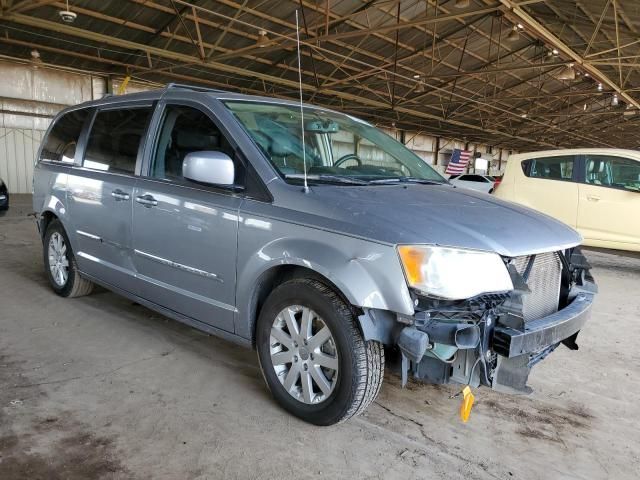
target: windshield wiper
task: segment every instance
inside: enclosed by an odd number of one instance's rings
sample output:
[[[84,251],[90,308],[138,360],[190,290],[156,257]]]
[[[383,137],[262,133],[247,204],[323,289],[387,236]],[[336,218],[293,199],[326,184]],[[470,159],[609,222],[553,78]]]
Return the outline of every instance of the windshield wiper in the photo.
[[[362,180],[352,177],[335,175],[325,174],[315,174],[311,175],[307,175],[307,180],[315,182],[332,183],[346,184],[357,185],[367,185],[370,183],[368,181]],[[303,181],[305,177],[304,174],[286,174],[284,179],[290,179],[299,180]]]
[[[393,177],[391,178],[386,178],[374,180],[369,181],[370,184],[384,184],[407,183],[413,183],[433,185],[439,185],[448,183],[449,182],[428,179],[424,179],[415,177]]]

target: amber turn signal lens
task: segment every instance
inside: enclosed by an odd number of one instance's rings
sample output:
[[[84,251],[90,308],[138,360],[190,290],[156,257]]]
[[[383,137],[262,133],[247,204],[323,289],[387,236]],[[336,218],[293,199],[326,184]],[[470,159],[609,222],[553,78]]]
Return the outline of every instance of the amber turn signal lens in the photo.
[[[399,246],[398,249],[409,285],[415,285],[421,283],[423,279],[422,276],[422,268],[425,257],[426,256],[424,250],[405,245],[406,246]]]

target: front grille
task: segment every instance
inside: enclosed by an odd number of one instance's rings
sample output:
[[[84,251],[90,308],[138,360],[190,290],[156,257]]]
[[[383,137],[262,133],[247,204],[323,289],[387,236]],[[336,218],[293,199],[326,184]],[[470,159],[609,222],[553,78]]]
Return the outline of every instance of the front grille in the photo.
[[[549,252],[535,255],[534,262],[527,278],[526,282],[531,292],[527,294],[523,295],[523,313],[525,322],[541,318],[557,311],[558,309],[561,282],[562,264],[556,252]],[[513,258],[512,263],[520,275],[524,275],[532,255]]]

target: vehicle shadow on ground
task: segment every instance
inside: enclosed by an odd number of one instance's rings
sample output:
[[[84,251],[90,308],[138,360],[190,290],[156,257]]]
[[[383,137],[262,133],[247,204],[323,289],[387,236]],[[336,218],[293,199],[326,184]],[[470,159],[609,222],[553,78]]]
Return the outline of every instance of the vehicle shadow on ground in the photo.
[[[583,249],[585,255],[590,264],[595,268],[615,271],[617,273],[621,273],[636,274],[640,273],[640,252],[630,252],[618,250],[602,249],[588,247]]]

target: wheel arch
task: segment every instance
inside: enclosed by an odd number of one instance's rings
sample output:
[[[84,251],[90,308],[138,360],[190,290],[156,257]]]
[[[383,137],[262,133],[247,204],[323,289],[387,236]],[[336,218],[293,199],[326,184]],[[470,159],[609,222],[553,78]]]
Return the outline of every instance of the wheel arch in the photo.
[[[363,313],[359,307],[354,306],[344,293],[337,285],[324,275],[315,270],[302,265],[290,264],[273,266],[262,273],[256,281],[254,289],[250,298],[248,313],[249,321],[249,329],[251,336],[251,344],[255,348],[257,320],[258,319],[262,308],[267,298],[272,291],[280,285],[290,280],[297,278],[309,278],[314,279],[322,283],[335,292],[345,304],[351,308],[356,318]]]
[[[235,321],[235,334],[255,342],[255,328],[259,313],[259,306],[274,287],[293,276],[305,275],[319,280],[337,293],[346,304],[364,313],[372,310],[393,312],[409,315],[414,313],[412,300],[394,246],[381,244],[318,230],[298,232],[288,228],[281,237],[278,231],[270,233],[270,237],[278,234],[275,240],[263,243],[259,237],[245,236],[246,242],[240,242],[236,281],[236,304],[238,309]],[[360,314],[357,318],[361,323],[364,316]]]
[[[67,216],[62,212],[46,209],[40,213],[38,220],[39,224],[39,230],[42,241],[44,242],[47,229],[52,222],[56,220],[60,223],[67,236],[71,250],[75,252],[77,247],[75,238],[70,231],[68,227],[69,220]]]
[[[43,240],[48,225],[55,219],[59,220],[63,224],[63,228],[67,230],[66,225],[68,218],[67,210],[64,202],[65,196],[64,192],[51,192],[45,196],[42,202],[34,198],[34,209],[39,212],[38,219],[40,234]]]
[[[45,234],[48,227],[50,223],[54,220],[60,220],[58,216],[52,210],[46,210],[41,213],[39,218],[40,230],[40,235],[43,240],[45,235]]]

